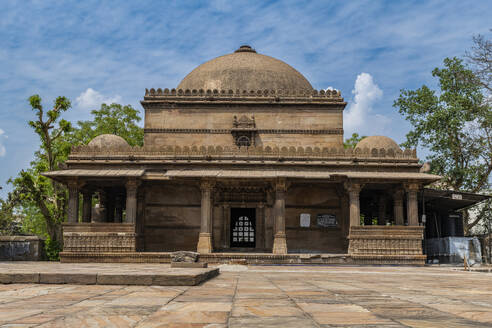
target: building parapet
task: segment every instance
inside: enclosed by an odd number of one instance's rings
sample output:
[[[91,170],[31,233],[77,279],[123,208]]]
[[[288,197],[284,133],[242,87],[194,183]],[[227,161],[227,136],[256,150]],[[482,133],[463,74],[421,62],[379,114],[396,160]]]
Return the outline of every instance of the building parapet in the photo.
[[[280,101],[283,99],[291,101],[309,101],[334,103],[332,102],[343,103],[344,101],[339,90],[267,90],[235,90],[201,89],[197,90],[195,89],[191,90],[160,88],[146,89],[145,93],[144,100],[152,100],[161,99],[174,100],[172,99],[181,100],[187,99],[194,100],[232,100],[245,99],[252,100],[257,99],[263,101],[268,97],[275,101]]]
[[[196,158],[216,159],[235,158],[239,159],[244,158],[252,159],[255,158],[264,158],[269,159],[274,158],[287,160],[291,159],[296,160],[303,160],[314,159],[318,160],[327,159],[349,159],[355,161],[369,159],[382,159],[407,160],[417,161],[416,150],[407,149],[403,150],[368,148],[346,149],[342,148],[314,147],[277,147],[263,146],[249,147],[195,146],[190,147],[186,146],[182,147],[178,146],[155,146],[133,147],[129,146],[109,147],[97,147],[85,145],[71,147],[73,148],[69,159],[76,159],[82,157],[97,157],[101,156],[106,157],[116,156],[121,157],[151,157]]]

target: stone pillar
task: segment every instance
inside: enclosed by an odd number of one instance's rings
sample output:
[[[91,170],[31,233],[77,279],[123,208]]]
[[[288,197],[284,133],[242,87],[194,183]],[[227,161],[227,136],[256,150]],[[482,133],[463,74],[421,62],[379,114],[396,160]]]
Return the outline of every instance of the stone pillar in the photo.
[[[123,210],[123,198],[121,194],[117,194],[115,197],[114,208],[115,208],[114,213],[114,222],[116,223],[120,223],[122,222]]]
[[[83,201],[82,218],[82,222],[86,223],[90,223],[91,222],[92,210],[92,192],[90,191],[86,190],[82,192],[83,196]]]
[[[398,190],[394,191],[393,197],[394,205],[394,213],[395,225],[404,225],[403,203],[403,190],[401,189],[396,189]]]
[[[225,204],[222,206],[223,212],[223,240],[222,247],[226,249],[231,247],[230,246],[230,208],[229,204]]]
[[[73,180],[68,183],[69,198],[68,201],[68,222],[71,223],[78,223],[79,201],[78,184],[76,180]]]
[[[256,244],[256,248],[261,248],[261,249],[265,248],[265,237],[264,230],[265,232],[264,226],[265,222],[264,217],[264,207],[265,207],[263,203],[259,203],[257,208],[256,211],[256,239],[257,237]]]
[[[378,225],[385,225],[386,223],[386,206],[387,200],[386,195],[382,195],[379,197],[378,204]]]
[[[197,252],[202,253],[212,253],[212,234],[211,236],[212,228],[212,198],[211,196],[214,184],[213,181],[203,180],[200,186],[202,196],[201,201],[201,226],[197,248]]]
[[[345,183],[345,187],[348,192],[349,198],[349,217],[350,227],[355,226],[360,226],[360,202],[359,197],[360,191],[362,187],[361,184],[348,182],[350,183]]]
[[[285,229],[285,195],[287,187],[285,179],[281,179],[276,182],[275,187],[274,215],[274,231],[273,254],[287,254],[286,234]]]
[[[138,183],[137,179],[132,178],[127,181],[126,186],[126,212],[125,223],[131,223],[135,224],[137,216],[137,195]]]
[[[417,226],[419,225],[418,214],[418,208],[417,193],[419,189],[419,185],[417,184],[408,184],[407,186],[406,184],[407,196],[407,217],[408,225],[411,226]]]

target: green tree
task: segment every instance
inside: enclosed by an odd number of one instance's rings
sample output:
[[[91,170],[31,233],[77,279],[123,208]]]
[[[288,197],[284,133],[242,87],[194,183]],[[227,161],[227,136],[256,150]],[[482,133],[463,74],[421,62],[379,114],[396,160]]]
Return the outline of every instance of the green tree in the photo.
[[[429,149],[431,153],[427,159],[431,164],[431,172],[443,176],[440,186],[458,191],[483,192],[490,189],[490,176],[492,169],[492,114],[490,106],[484,99],[481,82],[472,71],[465,67],[461,59],[455,58],[445,58],[443,68],[435,68],[431,74],[439,80],[439,91],[435,91],[424,85],[416,90],[402,90],[398,99],[393,104],[412,126],[412,130],[407,134],[407,139],[403,146],[408,147],[415,147],[420,145]],[[465,233],[469,233],[471,228],[480,222],[481,216],[470,218],[468,211],[464,211],[464,218]]]
[[[91,112],[95,118],[90,121],[81,121],[77,122],[78,128],[74,129],[72,136],[73,140],[77,144],[81,143],[86,144],[95,137],[102,134],[114,134],[119,136],[126,140],[131,146],[143,146],[143,129],[137,125],[137,122],[142,121],[138,111],[134,109],[129,105],[124,106],[114,103],[110,105],[102,104],[100,110],[94,110]]]
[[[61,232],[61,224],[65,219],[66,215],[67,195],[66,188],[62,185],[41,175],[41,172],[57,170],[67,158],[71,145],[66,139],[67,134],[71,132],[72,128],[69,122],[59,117],[72,106],[70,102],[66,97],[57,97],[52,108],[46,111],[41,104],[41,97],[35,94],[29,98],[30,105],[36,116],[36,120],[29,121],[29,125],[40,138],[40,149],[36,152],[30,167],[26,170],[22,170],[16,178],[10,180],[14,187],[15,198],[21,205],[24,210],[30,209],[33,214],[43,218],[48,238],[54,242],[61,243],[62,239]]]
[[[360,141],[367,136],[359,136],[359,134],[357,133],[353,133],[351,137],[347,139],[345,139],[344,144],[344,148],[347,149],[351,148],[354,149],[359,141]]]
[[[16,215],[14,210],[16,205],[14,200],[12,198],[10,193],[6,200],[0,199],[0,235],[13,235],[19,232],[19,228],[15,219],[16,219],[17,215]]]

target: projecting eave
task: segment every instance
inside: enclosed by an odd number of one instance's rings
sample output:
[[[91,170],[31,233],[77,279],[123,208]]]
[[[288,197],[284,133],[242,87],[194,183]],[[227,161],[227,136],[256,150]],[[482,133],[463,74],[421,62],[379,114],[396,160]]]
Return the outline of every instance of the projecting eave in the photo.
[[[53,171],[46,172],[42,173],[42,175],[53,179],[57,181],[65,181],[69,179],[80,178],[113,178],[142,177],[146,170],[140,169],[117,169],[109,168],[107,169],[72,169]]]

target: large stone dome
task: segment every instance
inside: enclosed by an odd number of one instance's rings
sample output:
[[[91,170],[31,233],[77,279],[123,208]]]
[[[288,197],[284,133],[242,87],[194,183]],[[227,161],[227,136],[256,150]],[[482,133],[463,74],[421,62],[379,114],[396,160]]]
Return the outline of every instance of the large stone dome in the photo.
[[[397,143],[392,139],[388,137],[384,136],[368,136],[370,137],[366,137],[357,143],[356,148],[368,148],[370,149],[374,148],[379,149],[383,148],[387,150],[392,149],[396,151],[401,150]]]
[[[92,147],[107,148],[128,147],[129,146],[125,139],[119,136],[111,134],[102,134],[92,139],[88,144],[88,146]]]
[[[249,46],[242,46],[233,53],[215,58],[197,67],[184,78],[179,85],[177,89],[190,90],[208,89],[227,90],[246,90],[250,91],[265,90],[313,90],[312,86],[304,76],[292,67],[284,62],[271,57],[259,54]]]

